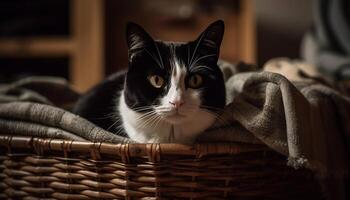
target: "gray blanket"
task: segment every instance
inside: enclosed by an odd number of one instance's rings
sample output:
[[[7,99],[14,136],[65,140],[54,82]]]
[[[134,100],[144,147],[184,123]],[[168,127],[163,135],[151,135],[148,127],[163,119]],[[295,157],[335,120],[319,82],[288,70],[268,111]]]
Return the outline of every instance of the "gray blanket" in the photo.
[[[199,142],[211,142],[230,141],[252,143],[263,143],[288,157],[288,164],[296,168],[307,167],[316,171],[323,177],[331,177],[341,180],[349,171],[350,133],[350,99],[345,95],[313,79],[305,81],[291,83],[286,77],[276,73],[266,72],[241,72],[247,70],[246,65],[231,65],[222,61],[220,65],[225,73],[227,92],[227,106],[224,112],[211,129],[202,134],[198,139]],[[8,85],[0,86],[0,126],[1,134],[22,135],[27,135],[43,137],[71,139],[83,141],[108,142],[116,143],[133,141],[120,137],[98,127],[84,119],[69,112],[69,108],[79,95],[73,91],[65,81],[58,79],[39,78],[35,77]],[[330,195],[336,199],[344,199],[344,185],[339,181],[331,186]],[[274,67],[283,74],[281,63],[276,62]],[[293,65],[292,61],[287,64]]]
[[[133,142],[128,139],[116,135],[98,127],[86,120],[78,116],[73,114],[68,111],[79,97],[79,94],[74,91],[64,79],[49,77],[30,77],[11,84],[0,86],[0,134],[9,135],[28,136],[32,136],[50,138],[57,138],[81,141],[108,142],[114,143]]]
[[[329,199],[348,199],[350,186],[348,177],[350,152],[350,97],[338,91],[340,87],[336,90],[324,85],[325,79],[304,75],[308,70],[300,71],[308,65],[286,59],[274,59],[265,65],[264,70],[273,71],[277,73],[265,72],[256,72],[238,73],[229,78],[226,83],[229,104],[227,106],[225,120],[230,120],[231,124],[237,124],[233,126],[226,126],[226,133],[232,132],[233,134],[223,134],[219,137],[215,137],[215,129],[211,138],[219,138],[223,140],[233,139],[238,140],[242,138],[246,140],[249,133],[259,140],[278,152],[288,156],[288,164],[296,168],[307,167],[316,171],[326,192]],[[297,82],[292,83],[286,77]]]

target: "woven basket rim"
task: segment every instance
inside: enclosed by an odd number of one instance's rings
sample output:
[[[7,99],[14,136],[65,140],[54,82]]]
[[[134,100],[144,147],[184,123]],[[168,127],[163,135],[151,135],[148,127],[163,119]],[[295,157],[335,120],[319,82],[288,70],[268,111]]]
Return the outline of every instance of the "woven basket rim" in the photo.
[[[184,155],[200,157],[208,155],[227,154],[234,155],[246,152],[273,151],[265,145],[257,144],[235,143],[198,143],[193,145],[189,145],[170,143],[132,143],[116,144],[101,142],[86,142],[58,139],[53,139],[24,136],[18,136],[0,135],[0,146],[10,149],[17,148],[32,149],[38,153],[46,151],[56,151],[84,153],[103,154],[115,155],[131,157],[140,157],[158,155],[166,156],[169,155]]]
[[[238,143],[223,143],[186,145],[172,144],[115,144],[71,141],[60,139],[48,139],[26,136],[8,136],[0,135],[0,161],[3,167],[0,171],[0,177],[7,177],[5,184],[0,185],[0,189],[6,189],[8,195],[15,198],[28,197],[36,198],[45,197],[64,199],[84,199],[108,198],[119,199],[157,199],[161,198],[180,199],[225,199],[253,197],[262,198],[274,197],[281,199],[289,195],[300,194],[320,194],[315,192],[318,187],[310,177],[311,171],[297,170],[287,167],[285,158],[276,155],[274,151],[263,145],[250,145]],[[202,155],[209,155],[201,158]]]

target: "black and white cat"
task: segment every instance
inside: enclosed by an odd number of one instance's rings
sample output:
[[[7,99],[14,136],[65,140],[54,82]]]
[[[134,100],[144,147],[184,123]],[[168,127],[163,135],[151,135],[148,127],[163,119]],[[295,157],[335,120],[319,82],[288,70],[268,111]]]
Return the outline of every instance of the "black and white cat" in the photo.
[[[219,56],[220,46],[223,37],[224,29],[224,21],[216,21],[210,25],[196,40],[185,43],[167,42],[153,40],[149,34],[137,24],[131,23],[127,24],[127,43],[129,51],[129,67],[127,72],[113,75],[87,93],[80,99],[75,107],[74,112],[84,117],[105,129],[116,127],[113,131],[124,134],[134,140],[141,143],[165,142],[186,143],[192,143],[198,135],[212,125],[225,104],[225,90],[223,76],[217,64]]]

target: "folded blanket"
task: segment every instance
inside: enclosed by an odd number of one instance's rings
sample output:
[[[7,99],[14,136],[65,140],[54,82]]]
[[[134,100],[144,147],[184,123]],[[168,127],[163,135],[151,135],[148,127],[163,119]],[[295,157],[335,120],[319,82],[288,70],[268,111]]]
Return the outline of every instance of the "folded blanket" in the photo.
[[[0,130],[2,130],[0,134],[43,137],[48,138],[57,138],[81,141],[107,142],[116,143],[132,142],[127,138],[121,137],[100,128],[88,121],[61,108],[70,109],[74,103],[79,98],[79,94],[74,91],[64,79],[49,77],[32,77],[10,84],[0,86]]]
[[[315,171],[326,194],[328,199],[350,199],[350,184],[348,180],[350,155],[350,99],[345,93],[340,84],[333,83],[326,78],[319,75],[311,66],[304,63],[287,59],[273,59],[264,65],[264,70],[273,72],[253,72],[233,74],[226,82],[226,86],[229,103],[225,110],[226,114],[222,116],[223,120],[217,123],[226,130],[224,131],[212,130],[202,135],[205,140],[238,141],[257,141],[250,138],[250,134],[276,151],[288,156],[288,164],[296,168],[307,167]],[[286,77],[293,81],[292,84]]]
[[[349,169],[350,135],[350,98],[316,78],[304,77],[292,83],[284,76],[278,73],[285,73],[284,66],[292,66],[296,64],[291,61],[285,60],[279,60],[269,63],[267,70],[277,72],[273,73],[265,71],[259,72],[242,72],[252,67],[244,64],[234,65],[223,62],[219,62],[225,77],[228,102],[224,112],[211,129],[205,132],[198,138],[198,142],[210,142],[229,141],[253,143],[263,143],[288,157],[288,164],[296,168],[305,167],[315,170],[322,176],[345,177]],[[36,77],[0,87],[0,124],[1,134],[28,135],[43,137],[71,139],[72,140],[119,143],[132,141],[102,129],[62,108],[68,109],[80,95],[72,90],[66,82],[60,79],[34,78]],[[341,194],[338,190],[343,187],[339,183],[334,185],[336,194]],[[295,76],[302,75],[302,73],[296,73]],[[336,199],[343,199],[339,195]],[[283,74],[287,76],[291,74]]]

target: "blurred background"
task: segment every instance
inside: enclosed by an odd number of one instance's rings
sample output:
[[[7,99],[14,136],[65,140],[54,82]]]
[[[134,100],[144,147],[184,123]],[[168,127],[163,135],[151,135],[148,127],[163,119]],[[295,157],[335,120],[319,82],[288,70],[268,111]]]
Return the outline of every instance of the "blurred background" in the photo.
[[[175,0],[35,0],[0,0],[0,83],[10,82],[27,76],[40,75],[60,76],[66,78],[80,91],[84,91],[101,80],[107,75],[127,67],[127,52],[125,38],[125,23],[131,21],[141,24],[153,37],[162,40],[183,41],[194,40],[203,29],[210,23],[218,19],[224,19],[226,26],[226,30],[221,50],[221,57],[231,62],[241,61],[261,65],[271,58],[282,56],[294,58],[300,57],[300,45],[304,34],[312,25],[312,1],[295,0]]]

